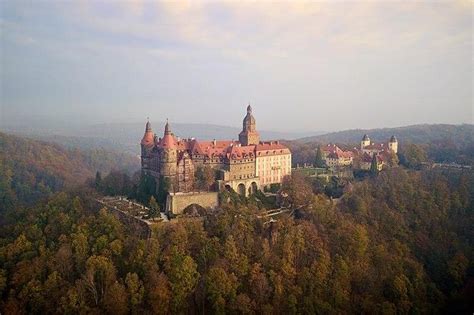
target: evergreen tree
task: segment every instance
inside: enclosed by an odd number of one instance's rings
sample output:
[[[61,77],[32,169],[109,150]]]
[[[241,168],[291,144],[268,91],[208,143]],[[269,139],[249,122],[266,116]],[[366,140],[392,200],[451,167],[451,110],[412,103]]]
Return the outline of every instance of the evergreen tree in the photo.
[[[162,204],[164,204],[166,201],[167,195],[170,190],[171,186],[171,182],[170,182],[169,178],[163,177],[165,176],[160,176],[159,185],[158,184],[157,200]]]
[[[149,215],[151,219],[154,219],[158,214],[160,210],[160,208],[154,196],[151,196],[149,202]]]
[[[138,185],[136,194],[138,202],[139,201],[145,203],[149,201],[150,197],[156,193],[156,183],[155,179],[151,176],[142,173],[139,184]]]
[[[97,171],[96,173],[95,180],[95,187],[98,191],[100,189],[102,182],[102,177],[101,172]]]
[[[378,168],[378,163],[376,154],[374,152],[370,168],[370,171],[372,175],[377,175],[379,171]]]
[[[316,151],[315,161],[314,163],[315,167],[317,167],[321,168],[326,166],[325,163],[324,158],[323,160],[321,148],[319,145]]]

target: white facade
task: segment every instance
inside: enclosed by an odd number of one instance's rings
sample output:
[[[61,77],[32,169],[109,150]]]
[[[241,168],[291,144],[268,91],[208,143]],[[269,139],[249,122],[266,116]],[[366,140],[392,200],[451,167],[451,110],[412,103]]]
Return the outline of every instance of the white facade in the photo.
[[[353,163],[353,157],[351,156],[349,157],[341,157],[337,158],[325,157],[324,159],[328,167],[334,167],[347,166],[351,166]]]
[[[394,141],[393,143],[392,141],[388,143],[389,147],[389,148],[392,152],[397,153],[398,151],[398,141]]]
[[[285,153],[274,155],[258,155],[257,152],[256,161],[256,176],[258,176],[260,180],[260,185],[265,186],[276,183],[281,183],[284,177],[291,174],[291,154],[287,149],[287,153]]]

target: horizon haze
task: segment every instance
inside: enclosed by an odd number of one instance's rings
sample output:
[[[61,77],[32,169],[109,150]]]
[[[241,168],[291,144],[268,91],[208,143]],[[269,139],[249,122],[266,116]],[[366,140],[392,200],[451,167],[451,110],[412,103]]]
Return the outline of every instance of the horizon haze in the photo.
[[[240,127],[248,102],[253,106],[258,129],[285,132],[317,133],[359,128],[363,129],[439,123],[454,124],[473,123],[472,81],[472,3],[468,1],[403,3],[399,2],[320,2],[239,3],[233,2],[164,2],[132,1],[111,3],[99,2],[4,2],[0,3],[1,54],[0,73],[0,128],[20,120],[24,123],[40,121],[48,124],[62,122],[83,124],[146,122],[146,116],[161,122],[169,118],[172,123],[209,124]]]

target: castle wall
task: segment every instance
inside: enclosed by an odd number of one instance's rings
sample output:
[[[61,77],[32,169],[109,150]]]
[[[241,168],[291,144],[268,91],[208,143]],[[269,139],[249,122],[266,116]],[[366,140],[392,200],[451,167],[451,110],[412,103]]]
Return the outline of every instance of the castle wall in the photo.
[[[179,192],[177,193],[172,193],[168,194],[166,204],[166,212],[175,215],[182,214],[183,210],[188,206],[192,204],[197,204],[205,208],[213,208],[218,206],[218,192],[195,192],[185,193]]]
[[[230,180],[244,179],[253,178],[256,176],[255,169],[255,161],[256,160],[248,158],[250,159],[238,160],[234,160],[229,163]]]

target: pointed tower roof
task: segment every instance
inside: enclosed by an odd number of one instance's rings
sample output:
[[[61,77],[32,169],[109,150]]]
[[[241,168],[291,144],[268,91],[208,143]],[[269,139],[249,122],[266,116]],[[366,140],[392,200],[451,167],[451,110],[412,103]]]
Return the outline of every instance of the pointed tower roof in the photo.
[[[397,142],[397,137],[396,139],[395,135],[392,135],[391,139],[390,137],[390,142],[392,143]]]
[[[168,123],[168,118],[167,121],[165,125],[164,135],[162,139],[161,140],[160,145],[165,148],[176,148],[176,141],[171,131],[169,121]]]
[[[167,120],[165,126],[164,135],[171,134],[170,127],[168,119]]]
[[[151,124],[148,117],[147,116],[147,121],[146,125],[145,132],[150,131],[152,131]]]
[[[370,141],[370,139],[368,135],[366,134],[364,134],[362,141]]]
[[[251,113],[250,114],[252,113],[252,108],[249,102],[249,105],[247,107],[247,113]]]
[[[151,124],[148,118],[145,128],[145,132],[141,142],[142,145],[149,146],[153,145],[154,141],[154,135],[151,126]]]

